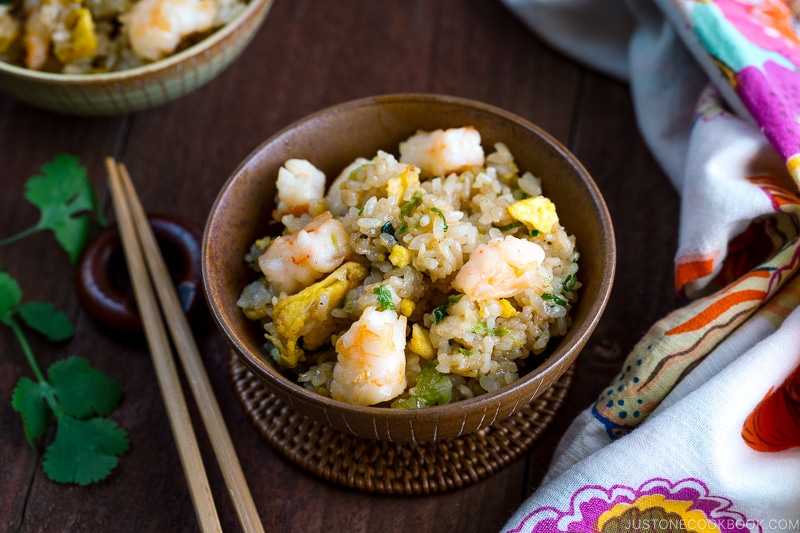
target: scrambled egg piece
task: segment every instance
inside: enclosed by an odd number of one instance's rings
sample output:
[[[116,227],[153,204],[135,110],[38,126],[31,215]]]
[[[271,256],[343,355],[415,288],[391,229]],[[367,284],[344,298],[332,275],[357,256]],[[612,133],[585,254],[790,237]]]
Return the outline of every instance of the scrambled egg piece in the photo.
[[[399,310],[402,315],[408,317],[415,311],[416,305],[414,301],[407,299],[402,299],[399,306]]]
[[[389,258],[390,262],[397,268],[403,268],[408,265],[411,261],[412,255],[411,251],[403,246],[395,244],[392,248]]]
[[[537,230],[544,233],[549,233],[556,229],[559,223],[555,206],[552,201],[543,196],[537,196],[518,201],[508,207],[508,212],[514,219],[524,223],[530,230]]]
[[[407,192],[419,189],[420,184],[418,170],[414,167],[409,165],[403,172],[387,181],[386,185],[387,191],[387,195],[396,198],[399,203],[403,202]]]
[[[411,338],[408,344],[408,349],[426,360],[432,360],[436,355],[436,351],[430,339],[430,332],[415,322],[412,326]]]
[[[54,53],[61,63],[68,63],[80,59],[92,56],[97,48],[98,42],[95,32],[95,25],[90,12],[88,8],[82,6],[81,8],[72,10],[67,14],[65,21],[65,27],[69,32],[70,37],[68,41],[63,43],[58,43],[54,48]]]
[[[519,313],[514,306],[506,299],[500,299],[499,303],[501,307],[501,312],[500,316],[504,318],[510,318],[517,315]]]
[[[297,345],[302,336],[304,348],[313,350],[330,340],[331,335],[336,331],[337,323],[330,315],[330,311],[340,305],[349,291],[359,285],[367,275],[367,269],[359,263],[347,262],[339,267],[324,279],[307,287],[298,293],[281,299],[275,305],[273,311],[273,320],[277,335],[266,335],[279,352],[282,366],[292,368],[305,358],[303,350]],[[324,297],[327,301],[327,305],[322,305]]]

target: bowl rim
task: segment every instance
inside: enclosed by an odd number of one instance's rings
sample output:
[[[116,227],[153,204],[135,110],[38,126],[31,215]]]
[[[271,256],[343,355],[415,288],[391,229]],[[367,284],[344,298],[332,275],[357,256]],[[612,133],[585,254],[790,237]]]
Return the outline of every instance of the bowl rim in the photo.
[[[124,80],[139,75],[157,73],[174,67],[185,60],[198,55],[220,42],[226,39],[232,34],[239,31],[242,23],[248,20],[252,14],[263,7],[266,15],[275,0],[249,0],[245,8],[241,11],[231,20],[206,37],[189,47],[179,52],[153,62],[128,69],[106,73],[88,74],[77,74],[36,71],[0,60],[0,74],[6,74],[25,79],[53,84],[70,85],[99,84]]]
[[[359,416],[374,416],[402,420],[433,420],[448,412],[476,406],[488,407],[497,404],[497,416],[505,398],[514,396],[518,386],[526,382],[545,379],[548,374],[558,372],[553,378],[554,382],[576,358],[595,329],[609,301],[616,273],[616,241],[611,217],[604,199],[595,181],[575,155],[549,133],[537,125],[520,116],[493,105],[463,97],[436,93],[413,92],[409,93],[392,93],[358,98],[328,106],[294,121],[272,134],[247,155],[223,183],[209,211],[203,233],[201,259],[201,268],[204,291],[210,311],[218,329],[239,359],[262,380],[266,378],[284,394],[297,396],[297,401],[325,409],[335,407]],[[501,117],[533,131],[570,163],[585,178],[583,182],[600,215],[601,222],[608,237],[603,257],[599,259],[605,265],[598,289],[598,298],[590,304],[585,322],[570,326],[579,328],[573,334],[572,344],[567,347],[559,346],[547,357],[550,362],[547,367],[537,366],[511,384],[475,397],[448,404],[412,410],[370,406],[360,406],[335,400],[304,388],[286,377],[276,368],[263,359],[243,357],[239,354],[249,351],[223,325],[224,321],[209,289],[208,278],[208,239],[212,223],[225,193],[246,168],[266,147],[297,127],[323,116],[378,104],[395,104],[404,102],[427,103],[464,106]],[[514,411],[523,405],[515,405]]]

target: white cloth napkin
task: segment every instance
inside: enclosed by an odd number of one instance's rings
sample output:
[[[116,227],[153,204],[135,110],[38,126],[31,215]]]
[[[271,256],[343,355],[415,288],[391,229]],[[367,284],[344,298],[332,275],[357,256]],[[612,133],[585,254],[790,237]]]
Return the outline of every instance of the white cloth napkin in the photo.
[[[784,0],[503,0],[538,35],[573,58],[629,82],[640,130],[651,150],[682,198],[678,248],[675,258],[675,287],[695,300],[658,322],[632,350],[614,381],[574,421],[562,439],[544,482],[510,518],[503,531],[571,532],[654,531],[800,531],[800,309],[800,277],[795,275],[800,261],[800,204],[796,183],[800,133],[791,130],[800,114],[800,76],[788,66],[800,64],[800,42],[792,28],[793,14]]]

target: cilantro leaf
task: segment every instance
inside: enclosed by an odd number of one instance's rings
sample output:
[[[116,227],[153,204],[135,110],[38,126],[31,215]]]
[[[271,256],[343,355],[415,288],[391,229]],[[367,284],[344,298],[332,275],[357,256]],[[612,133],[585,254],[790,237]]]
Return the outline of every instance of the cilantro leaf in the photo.
[[[56,341],[60,341],[65,340],[71,337],[73,333],[73,327],[67,315],[55,309],[52,304],[40,302],[29,302],[19,307],[20,315],[28,326],[46,336],[49,340]]]
[[[58,427],[55,439],[44,454],[43,469],[51,480],[62,483],[76,483],[83,486],[105,478],[118,463],[118,458],[128,450],[129,443],[126,433],[112,420],[104,418],[93,418],[86,420],[79,420],[62,414],[58,419]]]
[[[35,448],[35,442],[44,436],[50,421],[50,412],[47,408],[44,401],[44,385],[35,382],[26,377],[22,377],[13,391],[12,400],[12,408],[21,415],[26,437],[31,446]]]
[[[121,398],[121,392],[118,384],[104,373],[90,366],[87,360],[74,356],[54,362],[48,369],[48,380],[54,390],[60,406],[68,415],[80,418],[84,418],[95,414],[100,415],[105,415],[111,412],[118,404]]]
[[[52,162],[46,164],[41,167],[42,174],[31,177],[26,184],[25,198],[40,209],[41,216],[36,228],[52,230],[58,242],[69,255],[73,263],[76,262],[89,237],[90,221],[86,213],[93,212],[100,222],[104,223],[98,207],[94,191],[79,160],[73,156],[62,154],[55,157]]]
[[[7,273],[0,271],[0,321],[12,330],[37,380],[21,377],[12,394],[12,406],[21,416],[26,437],[32,446],[45,435],[54,414],[57,428],[55,438],[45,452],[43,466],[44,473],[53,481],[83,485],[105,478],[129,447],[127,435],[114,421],[99,417],[83,420],[88,416],[108,414],[119,402],[121,394],[118,384],[100,371],[91,367],[86,360],[76,357],[58,361],[49,367],[47,379],[43,374],[15,315],[19,315],[26,325],[53,341],[64,340],[72,336],[73,328],[68,317],[48,303],[30,302],[21,305],[22,291],[18,283]],[[17,241],[39,230],[52,230],[58,242],[68,253],[73,263],[77,260],[88,238],[89,226],[88,214],[92,211],[100,224],[106,224],[99,211],[92,187],[76,158],[62,154],[42,168],[42,175],[31,177],[26,184],[26,198],[40,209],[41,217],[37,225],[0,242],[1,246]]]
[[[16,280],[7,273],[0,271],[0,321],[6,324],[10,325],[12,321],[12,317],[22,298],[22,292],[20,287]]]

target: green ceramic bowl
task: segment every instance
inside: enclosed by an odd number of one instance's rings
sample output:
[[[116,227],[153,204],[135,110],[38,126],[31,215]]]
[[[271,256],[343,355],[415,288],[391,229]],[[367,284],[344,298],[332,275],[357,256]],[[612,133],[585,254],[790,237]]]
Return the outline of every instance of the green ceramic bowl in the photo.
[[[517,412],[543,393],[571,366],[594,330],[610,296],[616,265],[615,243],[612,222],[603,199],[591,176],[570,152],[546,132],[522,118],[486,104],[448,96],[411,94],[379,96],[341,104],[307,117],[272,136],[248,156],[223,185],[207,219],[201,256],[203,284],[213,317],[234,353],[275,395],[307,417],[338,430],[365,438],[401,442],[428,442],[456,437],[482,429]],[[485,149],[503,141],[514,155],[519,167],[541,177],[544,191],[557,204],[560,221],[576,238],[580,255],[578,276],[582,283],[577,304],[572,309],[573,324],[564,337],[552,340],[550,357],[510,385],[469,400],[419,410],[361,407],[339,402],[303,388],[276,369],[262,352],[263,331],[235,305],[243,287],[256,276],[243,260],[253,241],[269,233],[270,214],[275,207],[276,177],[280,166],[289,158],[306,158],[331,177],[359,156],[370,156],[380,149],[395,153],[398,143],[420,129],[429,130],[472,125],[480,131]]]
[[[189,93],[211,80],[235,60],[254,37],[264,20],[274,0],[251,0],[247,7],[234,20],[203,40],[176,54],[150,64],[114,73],[83,75],[44,73],[0,62],[0,91],[14,98],[40,108],[69,115],[100,116],[119,115],[142,110],[160,105]]]

